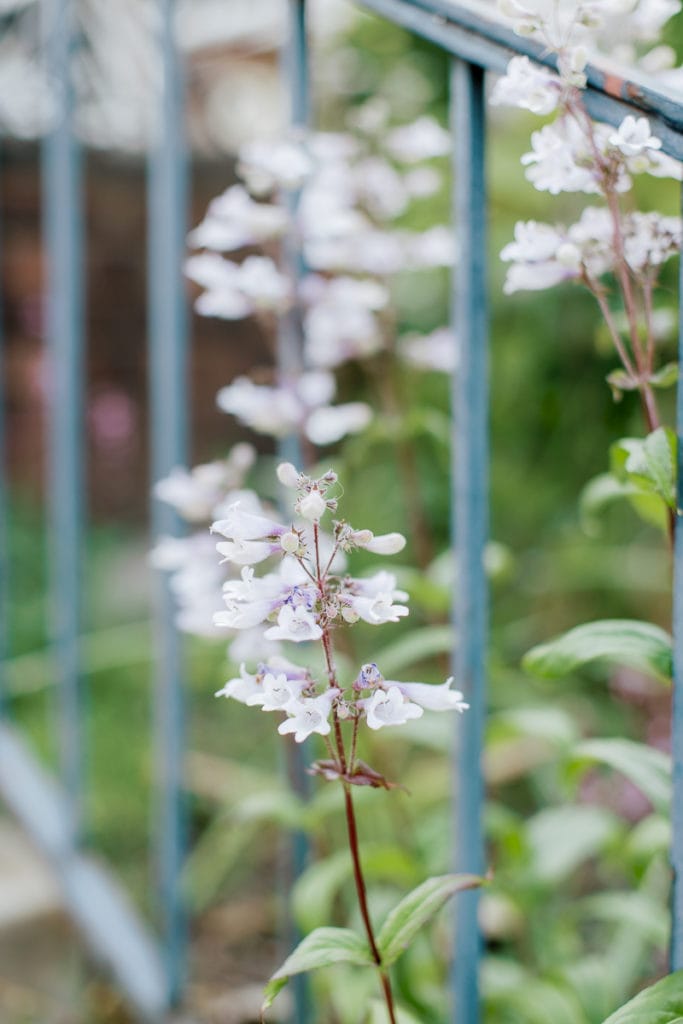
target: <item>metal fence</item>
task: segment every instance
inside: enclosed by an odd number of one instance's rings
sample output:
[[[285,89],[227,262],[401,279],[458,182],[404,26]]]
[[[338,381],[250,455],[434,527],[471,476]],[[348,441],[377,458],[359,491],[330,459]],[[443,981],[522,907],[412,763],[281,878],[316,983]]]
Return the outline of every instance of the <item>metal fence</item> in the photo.
[[[184,853],[182,785],[183,735],[182,649],[173,624],[172,598],[164,581],[159,584],[156,606],[155,739],[157,754],[156,823],[160,924],[156,931],[139,918],[118,883],[89,857],[83,843],[84,758],[82,737],[81,572],[84,521],[83,382],[84,378],[83,205],[79,147],[74,134],[70,64],[78,43],[73,26],[74,0],[44,0],[45,42],[57,112],[43,146],[44,213],[49,272],[47,330],[52,382],[49,427],[51,570],[55,672],[59,691],[60,781],[47,776],[7,714],[0,720],[0,794],[57,869],[70,913],[135,1009],[145,1018],[158,1021],[181,998],[185,979],[186,923],[178,882]],[[460,344],[460,368],[454,380],[453,532],[459,569],[453,616],[460,636],[455,673],[472,706],[459,740],[455,777],[469,780],[459,791],[455,819],[457,869],[481,873],[485,866],[481,756],[486,707],[487,587],[483,564],[488,515],[485,73],[504,71],[511,56],[521,53],[546,66],[554,63],[536,42],[516,36],[496,20],[490,6],[435,0],[357,0],[361,6],[435,44],[451,56],[455,226],[462,255],[453,279],[455,327]],[[157,0],[158,44],[163,57],[158,106],[158,132],[150,151],[148,185],[149,235],[148,290],[152,479],[159,479],[187,458],[187,404],[186,389],[187,328],[181,276],[186,230],[186,156],[183,135],[183,79],[173,35],[173,0]],[[646,114],[669,155],[683,159],[683,105],[641,79],[628,80],[589,66],[585,103],[593,117],[617,125],[629,111]],[[672,866],[674,870],[672,968],[683,965],[683,531],[676,530],[674,581],[675,690],[673,723],[674,781]],[[478,968],[482,944],[477,922],[477,893],[466,893],[457,900],[453,1020],[473,1024],[479,1019]],[[306,123],[309,107],[304,0],[281,0],[289,4],[290,36],[284,71],[290,84],[292,123]],[[7,569],[7,491],[4,473],[0,473],[0,662],[8,657],[6,620],[10,597]],[[678,389],[679,506],[683,506],[683,388]],[[174,532],[175,522],[168,510],[155,503],[151,513],[154,534]],[[297,1024],[308,1018],[302,993],[297,1000]],[[284,330],[285,344],[292,346],[291,331]],[[4,456],[0,418],[0,456]]]

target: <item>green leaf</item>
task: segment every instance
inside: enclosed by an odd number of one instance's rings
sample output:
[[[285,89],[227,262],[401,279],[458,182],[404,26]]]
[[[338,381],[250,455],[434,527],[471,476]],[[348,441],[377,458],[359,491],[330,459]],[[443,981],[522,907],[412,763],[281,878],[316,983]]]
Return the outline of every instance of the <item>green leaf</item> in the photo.
[[[532,856],[532,873],[535,881],[548,885],[555,885],[567,877],[582,863],[599,852],[618,833],[619,821],[615,815],[603,808],[587,805],[564,805],[547,808],[539,812],[528,821],[526,831]]]
[[[421,927],[429,921],[455,893],[477,887],[485,881],[479,876],[468,874],[449,874],[428,879],[400,901],[387,917],[378,936],[377,943],[383,962],[387,966],[394,962],[408,947]]]
[[[673,431],[667,428],[659,428],[647,436],[644,442],[644,451],[646,459],[648,477],[652,482],[656,491],[665,501],[670,508],[676,509],[676,437]],[[630,465],[627,461],[627,471]]]
[[[667,428],[660,427],[644,439],[634,438],[623,438],[611,446],[610,452],[613,472],[621,480],[635,484],[640,490],[656,494],[671,508],[675,508],[676,503],[675,498],[676,437],[673,431]]]
[[[585,665],[599,659],[604,659],[612,663],[633,667],[663,681],[670,681],[672,676],[672,642],[669,634],[657,626],[633,620],[603,620],[578,626],[548,643],[539,645],[531,649],[523,659],[523,667],[537,676],[549,679],[560,678]]]
[[[648,797],[655,809],[663,813],[667,813],[670,805],[671,797],[671,760],[668,754],[644,744],[623,738],[593,739],[580,743],[574,748],[573,755],[579,760],[597,761],[609,766],[625,776]]]
[[[663,389],[670,387],[677,383],[679,376],[679,368],[677,362],[672,362],[667,364],[658,371],[649,377],[649,383],[654,387]]]
[[[265,988],[261,1014],[271,1006],[276,996],[287,983],[291,976],[337,963],[346,962],[361,966],[375,964],[366,941],[349,929],[330,927],[317,929],[305,937],[283,964],[271,977]]]
[[[683,971],[677,971],[644,990],[608,1017],[602,1024],[683,1024]]]

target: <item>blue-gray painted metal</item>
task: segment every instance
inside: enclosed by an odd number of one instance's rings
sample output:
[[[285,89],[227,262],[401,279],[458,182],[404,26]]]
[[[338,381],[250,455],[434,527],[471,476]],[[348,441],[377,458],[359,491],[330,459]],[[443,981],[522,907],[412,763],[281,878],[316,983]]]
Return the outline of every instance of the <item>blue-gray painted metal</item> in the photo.
[[[450,103],[454,144],[454,210],[460,253],[454,276],[454,324],[459,350],[458,373],[454,376],[453,403],[455,422],[455,443],[453,447],[453,525],[457,566],[457,588],[454,611],[458,640],[455,663],[456,678],[471,707],[458,732],[455,785],[456,811],[456,866],[459,871],[483,873],[485,869],[483,826],[484,787],[481,762],[486,705],[486,666],[488,603],[484,553],[488,532],[488,410],[486,228],[484,71],[480,68],[456,59],[452,68]],[[478,892],[463,893],[455,903],[455,956],[453,969],[454,1019],[460,1024],[475,1024],[479,1020],[478,973],[481,954],[481,937],[477,920]]]
[[[47,261],[47,306],[46,337],[49,355],[49,394],[48,439],[50,504],[51,616],[57,676],[59,682],[60,754],[63,783],[69,796],[69,817],[74,842],[81,831],[83,796],[82,690],[79,643],[82,601],[82,552],[85,450],[83,440],[84,342],[83,319],[82,200],[83,193],[80,155],[73,129],[74,94],[71,80],[72,55],[76,42],[74,3],[69,0],[49,0],[45,5],[45,31],[46,57],[54,106],[52,121],[43,146],[43,195]]]
[[[683,970],[683,520],[682,516],[683,504],[683,386],[679,381],[677,389],[677,511],[674,539],[673,608],[673,652],[674,658],[672,720],[672,829],[671,862],[673,875],[672,898],[672,925],[670,949],[671,970]],[[679,365],[683,367],[683,263],[682,259],[679,272]],[[680,204],[683,212],[683,192]]]
[[[282,69],[289,91],[289,125],[292,135],[303,138],[310,121],[310,98],[306,11],[306,0],[288,0],[288,37],[282,53]],[[304,369],[304,348],[301,310],[297,303],[280,318],[278,329],[278,375],[281,382],[295,380]],[[293,791],[306,799],[310,791],[310,779],[305,770],[310,758],[310,744],[301,745],[287,744],[284,753],[286,774]],[[306,868],[310,852],[308,838],[302,830],[295,830],[291,836],[290,848],[283,870],[283,889],[287,896],[293,883]],[[301,974],[292,979],[293,1008],[291,1016],[292,1024],[308,1024],[312,1019],[309,982],[305,974]],[[303,256],[295,232],[291,232],[284,241],[283,264],[295,287],[305,271]],[[278,453],[282,459],[303,468],[304,460],[300,438],[293,436],[281,440]],[[287,906],[287,953],[299,942],[301,936]],[[292,220],[296,217],[299,198],[298,192],[292,191],[284,197]]]
[[[356,0],[363,6],[433,43],[452,55],[501,74],[513,56],[523,54],[544,65],[555,68],[555,57],[534,40],[515,35],[511,28],[498,21],[490,5],[454,3],[449,0]],[[648,115],[653,132],[663,141],[663,151],[683,160],[683,92],[665,91],[659,82],[644,76],[623,77],[623,69],[590,65],[587,69],[588,85],[583,95],[585,106],[595,119],[618,125],[629,112]]]
[[[44,770],[29,751],[18,733],[6,724],[0,723],[0,797],[13,812],[48,859],[60,885],[65,905],[92,951],[117,983],[142,1019],[156,1022],[161,1020],[166,1006],[166,986],[162,963],[155,943],[124,892],[93,858],[74,851],[70,823],[70,802],[63,790]]]
[[[159,35],[159,130],[151,145],[148,180],[149,380],[151,428],[151,473],[153,482],[166,476],[174,467],[187,463],[187,312],[182,268],[185,256],[187,221],[187,159],[184,126],[184,82],[173,31],[174,0],[158,0],[156,7]],[[154,693],[157,754],[157,863],[168,1000],[173,1005],[181,998],[186,968],[187,923],[179,882],[185,853],[185,819],[183,803],[184,716],[182,644],[174,622],[174,603],[165,574],[157,579],[156,606],[157,663]],[[152,504],[152,530],[154,538],[180,532],[180,524],[173,510],[155,499]]]
[[[8,475],[6,443],[6,424],[5,379],[6,366],[2,295],[0,295],[0,718],[5,711],[8,694],[8,683],[5,664],[9,656],[9,573],[10,569],[9,554],[9,510]],[[2,228],[0,224],[0,258],[2,253]]]

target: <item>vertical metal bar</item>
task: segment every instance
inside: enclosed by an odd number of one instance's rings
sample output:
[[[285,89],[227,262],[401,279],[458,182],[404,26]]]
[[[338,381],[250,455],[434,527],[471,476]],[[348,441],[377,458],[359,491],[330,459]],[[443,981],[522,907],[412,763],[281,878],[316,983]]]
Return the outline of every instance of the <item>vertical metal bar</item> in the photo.
[[[456,59],[452,64],[451,99],[452,132],[456,151],[454,201],[460,256],[454,275],[454,320],[460,355],[458,370],[454,376],[453,401],[455,418],[453,522],[457,564],[457,592],[454,612],[458,639],[455,668],[457,680],[471,706],[461,721],[457,754],[456,859],[457,870],[483,873],[485,862],[482,816],[484,793],[481,759],[486,702],[487,585],[483,560],[488,531],[488,388],[487,349],[485,133],[484,69]],[[456,929],[453,977],[454,1019],[460,1024],[475,1024],[479,1020],[478,971],[481,952],[481,938],[477,920],[478,897],[475,891],[461,894],[455,905]]]
[[[159,126],[151,145],[148,170],[149,378],[151,434],[151,480],[163,479],[173,467],[187,462],[187,315],[182,271],[187,227],[187,160],[184,127],[184,82],[173,30],[175,0],[158,0],[156,13],[159,20]],[[169,1004],[179,1002],[185,978],[186,918],[179,881],[185,849],[183,794],[184,737],[183,654],[180,639],[174,624],[174,603],[165,574],[158,574],[156,596],[156,673],[154,694],[157,755],[157,869]],[[159,501],[153,501],[151,513],[153,537],[179,532],[180,524],[174,511]]]
[[[672,903],[672,924],[670,950],[671,970],[683,970],[683,522],[680,515],[683,505],[683,384],[679,381],[677,388],[677,513],[675,526],[673,589],[673,659],[672,758],[673,780],[672,809],[672,842],[670,858],[673,872]],[[683,260],[681,260],[679,275],[679,361],[683,366]],[[680,203],[683,209],[683,190]]]
[[[282,54],[282,73],[287,83],[289,95],[289,127],[293,135],[303,137],[309,124],[310,108],[308,49],[306,26],[306,0],[288,0],[288,38]],[[297,303],[280,318],[278,333],[278,378],[283,383],[297,378],[304,369],[303,334],[301,311]],[[289,782],[294,792],[305,798],[310,793],[310,780],[306,772],[311,746],[287,744],[285,750],[285,768]],[[308,838],[302,830],[296,830],[292,833],[284,886],[286,893],[305,869],[309,855]],[[293,1024],[309,1024],[312,1018],[308,979],[301,973],[292,979],[293,1006],[291,1019]],[[305,271],[302,251],[293,231],[284,241],[283,263],[295,287]],[[303,457],[299,438],[292,436],[281,440],[278,454],[283,459],[303,468]],[[290,948],[302,937],[287,911],[287,940]],[[295,218],[300,194],[292,191],[284,197],[290,215]]]
[[[8,535],[9,525],[9,497],[7,483],[6,420],[6,389],[5,380],[6,366],[4,320],[3,315],[4,297],[0,291],[0,719],[5,712],[7,701],[5,670],[4,666],[9,656],[9,539]],[[2,265],[2,226],[0,222],[0,268]],[[0,162],[0,176],[2,171],[2,166]]]
[[[84,484],[83,405],[84,365],[82,226],[82,173],[80,152],[73,133],[74,92],[71,80],[71,58],[75,44],[75,14],[73,0],[46,0],[45,46],[54,104],[53,118],[43,146],[43,201],[47,255],[47,306],[46,335],[49,359],[49,435],[47,448],[49,467],[52,628],[59,688],[61,773],[70,801],[72,838],[76,840],[81,829],[83,812],[82,779],[83,772],[82,693],[79,641],[82,599],[82,551]]]

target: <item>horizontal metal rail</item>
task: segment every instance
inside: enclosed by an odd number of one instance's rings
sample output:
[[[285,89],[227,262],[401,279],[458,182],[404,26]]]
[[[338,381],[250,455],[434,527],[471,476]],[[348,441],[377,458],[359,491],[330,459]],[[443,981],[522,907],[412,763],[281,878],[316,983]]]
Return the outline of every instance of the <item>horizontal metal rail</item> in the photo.
[[[549,68],[556,68],[555,58],[537,41],[515,34],[511,28],[496,18],[492,6],[472,3],[451,3],[446,0],[356,0],[360,5],[427,40],[454,56],[490,71],[502,74],[513,56],[524,55]],[[664,152],[683,161],[683,93],[665,89],[656,79],[642,75],[624,76],[623,69],[604,61],[599,65],[587,65],[588,84],[584,96],[586,108],[595,119],[617,126],[628,113],[648,116],[653,131],[662,141]]]

